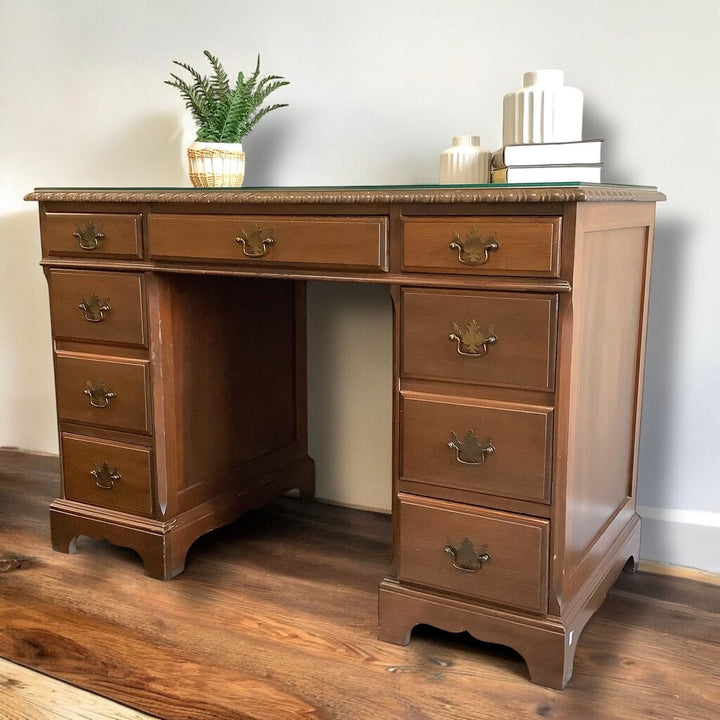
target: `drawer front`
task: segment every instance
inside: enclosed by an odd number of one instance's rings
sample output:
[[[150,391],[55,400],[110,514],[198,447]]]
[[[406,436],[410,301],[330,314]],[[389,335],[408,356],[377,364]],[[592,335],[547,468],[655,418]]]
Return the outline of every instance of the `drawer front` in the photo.
[[[400,522],[401,534],[398,579],[471,597],[512,606],[537,613],[546,613],[547,597],[549,521],[525,516],[477,509],[468,506],[438,501],[416,499],[405,495],[400,502]]]
[[[150,448],[135,445],[106,441],[70,434],[62,434],[63,475],[66,499],[130,513],[148,516],[152,514],[152,496],[151,487],[152,469]]]
[[[147,341],[144,295],[144,280],[142,275],[110,272],[51,270],[49,276],[50,300],[53,334],[55,338],[92,341],[146,347]]]
[[[445,218],[404,218],[403,223],[403,269],[412,271],[492,275],[539,276],[557,276],[559,272],[559,250],[560,218],[533,217],[523,218],[488,217],[484,218],[449,217]]]
[[[405,289],[402,296],[402,371],[405,376],[551,391],[554,386],[557,297],[553,295],[530,295]]]
[[[249,216],[186,215],[151,215],[149,219],[149,241],[151,257],[157,259],[191,259],[276,266],[281,265],[312,267],[330,267],[388,271],[387,220],[383,217],[342,217],[338,218]]]
[[[56,391],[59,420],[84,423],[97,426],[150,434],[151,429],[149,412],[150,404],[149,394],[148,363],[140,360],[107,360],[62,354],[56,357]]]
[[[466,491],[548,504],[550,500],[551,454],[552,444],[552,408],[430,396],[410,397],[405,393],[402,398],[401,413],[402,453],[401,480]]]
[[[42,243],[44,256],[68,256],[94,258],[112,258],[138,259],[142,258],[141,230],[141,214],[121,214],[47,213],[42,220]]]

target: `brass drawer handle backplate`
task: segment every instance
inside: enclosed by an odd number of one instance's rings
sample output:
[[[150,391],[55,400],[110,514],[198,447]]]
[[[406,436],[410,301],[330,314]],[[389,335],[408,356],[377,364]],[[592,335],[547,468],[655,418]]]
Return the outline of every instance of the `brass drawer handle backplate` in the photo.
[[[240,236],[236,238],[236,242],[242,245],[242,252],[247,257],[255,258],[264,257],[268,251],[268,247],[275,243],[272,229],[267,233],[257,226],[254,230],[243,230]]]
[[[83,392],[90,398],[90,404],[96,408],[104,408],[108,407],[110,399],[117,397],[116,393],[106,389],[104,383],[99,380],[92,382],[88,380],[86,383],[86,387]]]
[[[486,548],[476,551],[471,540],[467,536],[457,547],[450,542],[444,548],[444,552],[448,553],[452,558],[452,566],[458,570],[465,572],[476,572],[482,569],[484,564],[490,561],[491,557]]]
[[[83,228],[79,227],[72,235],[79,241],[79,247],[85,250],[91,251],[97,249],[100,243],[105,239],[105,235],[103,232],[96,230],[91,221]]]
[[[473,357],[482,357],[486,355],[488,350],[488,346],[496,343],[498,339],[491,328],[484,332],[480,331],[480,327],[476,321],[472,319],[465,330],[461,330],[459,326],[453,323],[453,328],[454,332],[449,335],[449,340],[457,342],[457,353],[462,356]]]
[[[496,234],[486,237],[481,237],[478,230],[473,227],[468,233],[464,239],[456,232],[453,241],[450,242],[449,248],[453,250],[457,250],[458,257],[458,261],[463,264],[476,266],[485,264],[489,259],[489,253],[498,251],[499,245]]]
[[[484,463],[487,456],[495,453],[495,447],[491,438],[486,438],[482,443],[472,429],[467,432],[463,438],[459,438],[454,432],[451,432],[451,440],[448,444],[448,447],[455,450],[455,460],[459,463],[465,465],[480,465]]]
[[[108,299],[102,300],[97,295],[93,295],[90,299],[84,299],[78,306],[84,313],[84,318],[89,322],[101,322],[106,319],[104,315],[112,309],[107,300]]]
[[[112,469],[106,462],[104,462],[99,468],[96,464],[90,474],[95,480],[95,485],[99,488],[105,490],[112,490],[115,483],[121,479],[121,475],[117,468]]]

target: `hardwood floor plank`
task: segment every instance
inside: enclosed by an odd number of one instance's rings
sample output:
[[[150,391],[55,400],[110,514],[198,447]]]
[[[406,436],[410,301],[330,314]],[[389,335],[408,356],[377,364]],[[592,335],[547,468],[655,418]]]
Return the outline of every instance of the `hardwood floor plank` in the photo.
[[[644,573],[622,576],[579,639],[573,679],[563,693],[529,683],[524,662],[513,650],[428,628],[417,628],[408,647],[394,646],[377,640],[377,585],[389,565],[390,523],[387,516],[286,499],[200,539],[191,549],[185,573],[166,583],[146,577],[134,552],[84,537],[75,556],[56,553],[50,549],[47,508],[57,485],[57,473],[18,459],[6,464],[0,452],[0,551],[23,558],[15,568],[0,573],[0,655],[165,720],[305,719],[369,720],[514,720],[531,717],[613,720],[663,719],[704,720],[720,713],[718,587]]]
[[[671,565],[654,561],[645,560],[641,560],[639,564],[639,569],[645,574],[657,574],[667,577],[673,577],[705,584],[709,584],[720,587],[720,575],[698,569]]]
[[[716,615],[720,614],[720,591],[715,583],[706,583],[698,581],[690,581],[682,577],[649,573],[638,573],[635,580],[633,574],[623,574],[618,580],[615,586],[617,591],[629,590],[634,594],[655,600],[690,606]]]
[[[5,720],[154,720],[150,716],[122,706],[104,698],[60,682],[18,665],[0,659],[0,719]]]
[[[621,589],[616,587],[606,600],[603,609],[603,616],[617,622],[652,629],[663,634],[671,634],[691,640],[699,640],[720,645],[720,613],[710,609],[714,601],[705,602],[703,607],[676,601],[657,599],[640,593],[636,594],[632,589]],[[706,585],[706,593],[720,595],[720,589]]]

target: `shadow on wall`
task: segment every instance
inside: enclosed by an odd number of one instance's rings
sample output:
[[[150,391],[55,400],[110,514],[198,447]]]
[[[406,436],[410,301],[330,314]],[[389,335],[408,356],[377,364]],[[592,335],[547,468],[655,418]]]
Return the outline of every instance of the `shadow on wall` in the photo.
[[[691,242],[689,223],[665,218],[666,204],[660,203],[657,209],[648,327],[638,481],[638,504],[645,507],[672,508],[681,493],[671,485],[678,476],[675,471],[677,450],[674,436],[677,419],[673,409],[682,390],[677,382],[682,376],[683,349],[678,338],[679,329],[683,327],[681,299],[688,268],[682,266],[688,255],[677,252],[677,248]],[[583,138],[602,138],[606,141],[603,148],[603,181],[610,183],[638,183],[631,157],[622,157],[620,145],[613,140],[619,137],[612,119],[603,112],[603,108],[585,100]],[[671,557],[670,548],[657,546],[650,549],[655,558]],[[658,534],[656,542],[665,544],[673,541]],[[650,540],[649,535],[643,538],[643,553]]]
[[[57,453],[57,440],[48,295],[46,282],[40,264],[41,255],[37,206],[28,203],[26,211],[0,214],[0,445],[44,452]]]
[[[673,411],[676,398],[681,391],[676,380],[682,376],[683,349],[678,337],[678,329],[682,327],[680,298],[683,292],[682,282],[687,272],[682,266],[684,254],[676,252],[678,247],[689,242],[687,225],[673,220],[666,221],[661,218],[656,227],[652,272],[641,436],[638,490],[639,505],[664,508],[672,507],[674,498],[680,496],[669,484],[675,475],[672,469],[676,462],[677,449],[673,429],[676,417]]]
[[[193,140],[188,138],[182,115],[163,113],[136,118],[123,133],[117,135],[104,147],[86,158],[89,174],[97,179],[91,183],[85,177],[83,185],[147,187],[184,187],[190,185],[186,162],[187,145]],[[103,157],[103,167],[95,167],[96,157]],[[103,177],[98,179],[100,172]]]
[[[264,132],[265,128],[259,126],[247,138],[243,139],[243,149],[246,155],[245,186],[250,187],[266,187],[276,185],[276,178],[283,176],[283,165],[295,162],[286,133],[278,134],[274,132]]]
[[[632,166],[626,170],[627,158],[621,158],[617,145],[612,140],[618,135],[612,126],[613,118],[603,114],[601,107],[586,99],[584,104],[583,121],[583,139],[587,140],[594,139],[601,139],[605,140],[602,151],[604,167],[602,173],[602,180],[607,183],[632,184],[638,180],[632,176]]]

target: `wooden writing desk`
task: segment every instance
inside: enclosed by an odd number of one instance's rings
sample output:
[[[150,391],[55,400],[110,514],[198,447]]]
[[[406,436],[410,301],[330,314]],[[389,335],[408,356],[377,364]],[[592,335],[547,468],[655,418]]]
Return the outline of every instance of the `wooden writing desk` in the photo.
[[[512,186],[229,190],[38,190],[27,197],[39,202],[44,268],[49,282],[63,479],[62,496],[50,506],[53,548],[68,553],[82,534],[136,549],[150,575],[168,579],[182,571],[188,549],[196,537],[293,488],[306,498],[313,496],[313,464],[307,453],[305,280],[345,280],[389,285],[394,307],[393,558],[379,595],[380,638],[405,645],[415,624],[424,623],[513,647],[526,659],[532,681],[560,688],[570,679],[577,637],[623,566],[638,561],[640,525],[634,506],[650,263],[655,205],[663,196],[651,188],[570,185],[549,187]]]

